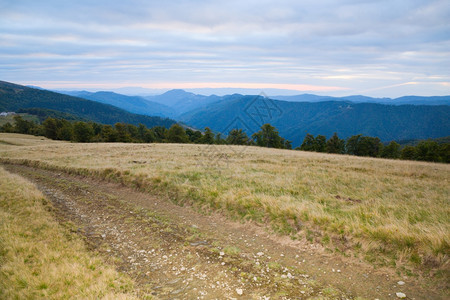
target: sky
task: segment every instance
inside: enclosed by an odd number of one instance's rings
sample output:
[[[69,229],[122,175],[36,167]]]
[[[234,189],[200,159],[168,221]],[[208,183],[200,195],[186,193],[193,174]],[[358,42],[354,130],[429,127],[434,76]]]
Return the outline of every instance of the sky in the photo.
[[[176,88],[195,90],[207,88],[243,90],[247,89],[296,94],[308,93],[337,96],[361,94],[378,97],[397,97],[405,95],[450,95],[450,0],[359,0],[330,1],[326,0],[237,0],[218,1],[184,0],[159,1],[131,0],[75,0],[0,0],[0,80],[52,89],[95,90],[108,90],[139,87],[161,91]]]

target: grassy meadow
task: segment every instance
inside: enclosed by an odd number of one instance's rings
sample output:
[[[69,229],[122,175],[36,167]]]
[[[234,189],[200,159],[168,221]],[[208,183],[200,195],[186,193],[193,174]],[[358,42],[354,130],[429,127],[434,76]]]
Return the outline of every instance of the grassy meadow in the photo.
[[[9,173],[0,167],[0,299],[135,299],[131,292],[133,286],[131,280],[116,272],[112,267],[106,266],[102,260],[89,254],[82,240],[57,223],[50,212],[51,206],[33,184],[18,176]]]
[[[13,124],[15,123],[14,116],[16,115],[9,115],[7,116],[0,116],[0,126],[2,126],[7,123]],[[37,116],[23,113],[19,113],[21,114],[15,114],[21,116],[24,120],[38,123],[39,122],[39,118]]]
[[[187,204],[206,211],[210,209],[222,211],[232,217],[268,224],[279,233],[291,235],[293,239],[303,239],[320,242],[331,251],[360,256],[376,264],[402,268],[406,266],[436,271],[440,275],[448,274],[448,255],[450,251],[450,205],[449,194],[450,165],[431,163],[380,159],[241,146],[217,146],[178,144],[122,144],[118,143],[82,144],[51,141],[41,138],[10,134],[0,134],[0,159],[4,162],[11,162],[64,171],[76,174],[94,176],[119,182],[158,194],[180,204]]]

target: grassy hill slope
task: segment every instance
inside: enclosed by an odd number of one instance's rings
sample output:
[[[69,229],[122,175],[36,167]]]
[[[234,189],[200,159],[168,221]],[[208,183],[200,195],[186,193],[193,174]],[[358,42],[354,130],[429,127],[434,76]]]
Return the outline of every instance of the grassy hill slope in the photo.
[[[51,152],[45,151],[48,142],[40,141],[40,145],[29,147],[14,146],[14,136],[0,133],[0,138],[8,143],[0,144],[0,155],[3,161],[98,177],[118,182],[157,194],[162,197],[180,204],[187,203],[199,209],[215,209],[234,217],[270,225],[275,230],[297,239],[322,243],[329,250],[358,256],[381,266],[397,266],[400,272],[432,271],[439,276],[447,276],[448,254],[450,250],[449,193],[450,166],[445,164],[390,160],[240,146],[221,146],[174,144],[156,144],[151,146],[138,144],[80,144],[51,142]]]
[[[39,119],[37,116],[24,112],[19,113],[21,114],[16,114],[19,115],[25,120],[38,123]],[[0,116],[0,126],[2,126],[7,123],[13,124],[15,123],[14,116],[16,115],[9,115],[7,116]]]

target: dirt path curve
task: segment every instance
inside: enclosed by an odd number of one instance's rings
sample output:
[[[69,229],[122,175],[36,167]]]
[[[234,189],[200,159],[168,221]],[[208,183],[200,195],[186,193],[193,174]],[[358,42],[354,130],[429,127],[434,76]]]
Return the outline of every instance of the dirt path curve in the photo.
[[[439,299],[438,295],[430,295],[412,279],[400,278],[387,270],[377,270],[367,264],[325,252],[321,246],[274,235],[266,232],[263,228],[251,223],[242,224],[228,220],[217,214],[207,216],[194,212],[190,207],[182,207],[120,185],[94,179],[74,176],[56,172],[13,165],[5,165],[5,169],[23,176],[34,182],[54,204],[56,219],[84,237],[90,248],[102,256],[119,270],[128,274],[135,280],[138,295],[144,298],[149,297],[168,299],[304,299],[312,298],[327,299],[349,299],[357,296],[368,299],[397,299],[396,292],[403,292],[411,299]],[[404,285],[398,286],[398,280],[406,281]]]

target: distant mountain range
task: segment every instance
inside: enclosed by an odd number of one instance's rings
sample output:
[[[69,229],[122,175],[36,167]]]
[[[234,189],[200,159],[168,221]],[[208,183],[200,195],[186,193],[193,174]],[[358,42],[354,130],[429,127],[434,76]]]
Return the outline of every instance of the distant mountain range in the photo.
[[[181,90],[171,90],[160,95],[148,96],[128,96],[110,92],[64,91],[67,95],[0,82],[0,110],[13,110],[34,107],[58,110],[98,122],[110,124],[119,121],[135,124],[138,120],[148,126],[154,124],[169,126],[175,122],[161,117],[170,117],[189,126],[201,129],[209,127],[214,131],[227,135],[232,128],[243,128],[249,135],[257,131],[262,124],[269,123],[277,128],[282,136],[292,141],[294,146],[298,146],[302,141],[306,133],[321,134],[330,137],[335,131],[342,139],[357,134],[361,134],[379,137],[382,141],[436,138],[450,136],[450,96],[428,97],[409,96],[394,99],[386,98],[373,98],[364,96],[332,97],[307,94],[292,96],[277,96],[269,98],[258,96],[236,94],[224,96],[209,96],[199,95]],[[143,115],[160,117],[147,117]]]
[[[119,94],[112,92],[101,92],[73,91],[62,91],[61,93],[116,106],[130,112],[154,116],[169,117],[173,118],[185,113],[214,102],[220,101],[221,97],[213,95],[214,96],[208,96],[198,95],[180,90],[171,90],[160,95],[150,96],[130,96]]]
[[[178,116],[189,111],[192,111],[199,108],[209,104],[221,101],[223,97],[220,97],[215,95],[207,96],[194,94],[183,90],[175,89],[176,90],[171,90],[163,94],[156,96],[151,96],[145,97],[145,99],[166,105],[172,108],[176,116]]]
[[[36,108],[47,109],[67,113],[79,118],[101,123],[106,124],[114,124],[118,122],[122,122],[137,125],[141,123],[149,127],[158,126],[170,127],[176,121],[165,118],[134,114],[114,106],[80,98],[62,94],[50,91],[27,87],[7,82],[0,81],[0,111],[18,111],[22,109]]]
[[[433,96],[429,97],[417,96],[406,96],[398,98],[390,99],[392,98],[375,98],[359,95],[340,97],[321,96],[310,94],[301,94],[303,95],[287,96],[271,96],[272,99],[279,100],[294,102],[313,102],[336,101],[349,101],[355,103],[372,103],[392,105],[450,105],[450,96]]]
[[[174,110],[168,106],[157,102],[151,101],[139,96],[128,96],[119,94],[112,92],[101,91],[96,93],[85,91],[66,91],[62,93],[69,95],[81,98],[115,106],[133,113],[139,114],[143,114],[152,116],[171,117],[175,115]]]
[[[131,96],[103,91],[99,92],[77,91],[61,91],[61,93],[116,106],[130,112],[154,116],[177,118],[185,113],[190,112],[213,103],[223,102],[231,97],[244,97],[244,95],[238,94],[219,96],[214,95],[208,96],[195,94],[178,89],[174,89],[166,92],[160,95],[146,96]],[[338,97],[322,96],[310,94],[304,94],[293,96],[276,96],[270,97],[271,99],[291,102],[312,102],[310,103],[336,101],[358,103],[374,103],[390,105],[450,105],[450,96],[436,96],[432,97],[408,96],[393,99],[389,98],[375,98],[364,96],[356,96]]]
[[[389,105],[370,103],[354,103],[349,101],[301,102],[290,102],[252,96],[232,95],[227,99],[181,115],[178,120],[199,128],[210,127],[212,130],[226,134],[234,127],[240,127],[250,134],[256,131],[263,123],[269,123],[278,128],[280,135],[292,141],[294,146],[299,146],[307,132],[316,135],[320,134],[329,137],[336,131],[341,138],[346,138],[353,135],[360,134],[378,137],[383,141],[436,138],[450,135],[450,106],[446,105],[435,106],[415,105]]]

